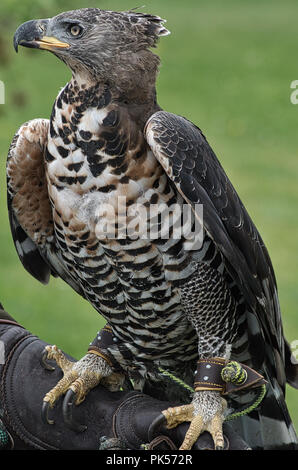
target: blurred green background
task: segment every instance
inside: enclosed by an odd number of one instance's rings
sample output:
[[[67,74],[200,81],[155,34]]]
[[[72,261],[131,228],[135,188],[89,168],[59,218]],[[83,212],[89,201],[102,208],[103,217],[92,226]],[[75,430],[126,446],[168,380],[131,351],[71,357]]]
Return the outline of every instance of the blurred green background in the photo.
[[[147,0],[143,11],[159,15],[167,19],[172,35],[161,39],[158,51],[162,61],[158,83],[158,97],[160,105],[166,110],[186,116],[202,129],[221,161],[262,235],[271,255],[276,273],[286,335],[290,342],[298,339],[298,261],[298,162],[297,147],[298,106],[291,103],[291,81],[298,79],[298,0],[171,0]],[[91,6],[114,10],[127,10],[139,5],[131,0],[88,0],[0,0],[0,79],[5,83],[6,103],[0,105],[0,177],[1,191],[0,214],[0,300],[11,315],[35,334],[47,341],[58,345],[77,358],[84,354],[88,345],[102,325],[102,320],[94,310],[62,281],[53,279],[47,287],[41,285],[27,274],[18,260],[10,234],[6,207],[5,166],[7,151],[11,140],[18,127],[27,120],[38,117],[49,117],[52,105],[59,89],[68,81],[70,74],[63,64],[49,53],[21,48],[17,56],[14,52],[11,40],[18,24],[33,18],[48,17],[69,9]],[[298,391],[288,388],[287,400],[294,423],[298,430]]]

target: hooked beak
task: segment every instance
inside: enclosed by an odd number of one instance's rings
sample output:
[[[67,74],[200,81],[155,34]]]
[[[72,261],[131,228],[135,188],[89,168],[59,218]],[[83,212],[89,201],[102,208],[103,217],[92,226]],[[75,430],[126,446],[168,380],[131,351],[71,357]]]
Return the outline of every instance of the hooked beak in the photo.
[[[18,46],[21,45],[25,47],[33,48],[44,49],[51,51],[55,51],[55,49],[65,49],[70,47],[69,43],[62,42],[56,38],[51,36],[45,36],[46,32],[49,21],[48,19],[45,20],[31,20],[24,23],[16,30],[14,37],[14,47],[17,53],[18,51]]]

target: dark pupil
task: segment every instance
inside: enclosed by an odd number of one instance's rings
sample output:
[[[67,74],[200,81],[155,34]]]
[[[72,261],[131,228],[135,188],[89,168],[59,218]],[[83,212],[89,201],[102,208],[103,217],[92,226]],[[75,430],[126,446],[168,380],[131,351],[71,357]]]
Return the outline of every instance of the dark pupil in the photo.
[[[71,29],[72,34],[77,35],[79,34],[80,30],[81,29],[77,26],[72,26]]]

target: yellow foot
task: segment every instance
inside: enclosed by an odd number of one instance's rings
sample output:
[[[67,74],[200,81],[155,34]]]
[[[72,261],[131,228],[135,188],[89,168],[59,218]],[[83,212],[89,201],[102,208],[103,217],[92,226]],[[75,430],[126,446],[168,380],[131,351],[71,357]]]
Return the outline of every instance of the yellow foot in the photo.
[[[49,370],[55,369],[47,364],[47,360],[54,360],[64,373],[63,378],[44,396],[43,400],[42,415],[43,421],[53,425],[53,421],[48,417],[49,411],[54,405],[60,396],[65,395],[63,403],[63,414],[65,422],[74,430],[81,432],[87,427],[76,424],[72,418],[72,410],[73,404],[78,405],[84,400],[89,391],[97,385],[103,377],[109,376],[112,372],[111,368],[104,359],[93,354],[88,354],[77,362],[69,361],[61,350],[54,346],[48,345],[44,350],[42,358],[42,363],[45,368]]]
[[[213,438],[215,449],[219,450],[224,448],[224,441],[222,427],[223,420],[221,412],[217,412],[213,418],[206,423],[205,424],[202,415],[194,415],[194,407],[191,403],[190,405],[185,405],[173,408],[169,408],[163,412],[164,415],[167,421],[167,427],[172,428],[185,421],[189,421],[190,425],[183,442],[179,449],[180,450],[190,450],[198,438],[204,431],[208,431]]]
[[[183,442],[179,449],[180,450],[190,450],[200,435],[205,431],[209,432],[213,439],[215,450],[222,450],[224,447],[224,440],[222,427],[224,419],[223,414],[227,403],[220,397],[218,397],[217,406],[207,407],[198,412],[198,407],[196,402],[186,405],[179,406],[165,410],[162,413],[166,420],[166,427],[170,429],[175,427],[184,422],[189,421],[190,425]]]

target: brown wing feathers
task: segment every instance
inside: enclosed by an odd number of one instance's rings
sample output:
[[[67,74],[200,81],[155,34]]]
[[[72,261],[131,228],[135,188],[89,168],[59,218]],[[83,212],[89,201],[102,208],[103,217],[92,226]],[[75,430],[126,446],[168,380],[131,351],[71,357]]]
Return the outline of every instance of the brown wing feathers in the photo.
[[[51,270],[41,253],[47,241],[50,241],[53,234],[53,226],[50,201],[48,195],[43,163],[43,154],[47,136],[48,120],[42,119],[37,119],[22,125],[13,140],[9,151],[7,165],[7,179],[9,220],[16,249],[21,261],[28,272],[44,284],[48,282]]]

